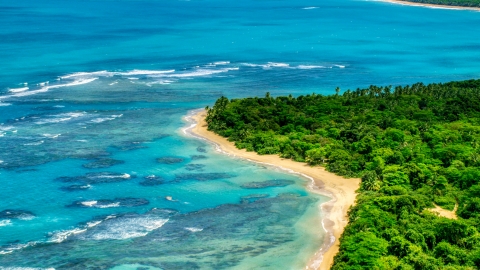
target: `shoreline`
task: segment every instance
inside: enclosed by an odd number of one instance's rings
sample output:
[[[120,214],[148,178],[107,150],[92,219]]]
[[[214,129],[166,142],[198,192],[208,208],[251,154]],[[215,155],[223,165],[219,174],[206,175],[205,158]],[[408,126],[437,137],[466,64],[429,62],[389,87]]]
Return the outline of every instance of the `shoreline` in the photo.
[[[480,7],[473,7],[459,6],[441,5],[437,4],[421,3],[407,1],[397,0],[374,0],[377,1],[389,3],[403,5],[410,6],[414,6],[439,9],[462,10],[479,11],[480,11]]]
[[[348,209],[355,203],[356,195],[355,191],[359,188],[360,180],[355,178],[347,179],[329,172],[321,167],[312,167],[305,163],[298,162],[288,159],[284,159],[277,155],[259,155],[254,152],[248,152],[243,149],[237,149],[234,144],[223,137],[207,130],[205,119],[206,113],[204,109],[191,111],[185,118],[191,124],[183,129],[184,133],[209,142],[215,144],[216,150],[225,154],[262,164],[276,167],[288,172],[302,176],[310,180],[310,182],[307,186],[309,191],[332,198],[319,206],[322,216],[322,224],[319,224],[318,229],[326,231],[325,239],[322,245],[312,257],[304,269],[318,269],[322,270],[330,269],[333,263],[334,256],[338,253],[339,247],[339,239],[345,228],[348,222]]]

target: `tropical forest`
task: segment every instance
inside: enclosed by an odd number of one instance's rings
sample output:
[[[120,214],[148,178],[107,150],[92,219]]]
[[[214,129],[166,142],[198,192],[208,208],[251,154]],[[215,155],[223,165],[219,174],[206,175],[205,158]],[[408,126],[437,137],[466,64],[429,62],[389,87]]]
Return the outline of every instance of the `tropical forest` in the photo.
[[[480,0],[411,0],[405,1],[407,0],[400,0],[402,1],[418,3],[439,5],[454,6],[475,7],[480,7]]]
[[[340,252],[336,255],[332,269],[480,269],[480,79],[454,82],[425,84],[419,83],[407,86],[371,86],[365,89],[342,91],[339,87],[330,95],[313,94],[295,97],[291,96],[273,97],[268,93],[263,97],[237,99],[219,98],[211,109],[207,107],[207,123],[210,130],[235,142],[237,147],[263,154],[275,154],[314,166],[323,166],[326,170],[348,178],[357,177],[362,179],[356,203],[349,211],[349,222],[340,240]],[[452,218],[443,217],[429,210],[436,207],[453,212]]]

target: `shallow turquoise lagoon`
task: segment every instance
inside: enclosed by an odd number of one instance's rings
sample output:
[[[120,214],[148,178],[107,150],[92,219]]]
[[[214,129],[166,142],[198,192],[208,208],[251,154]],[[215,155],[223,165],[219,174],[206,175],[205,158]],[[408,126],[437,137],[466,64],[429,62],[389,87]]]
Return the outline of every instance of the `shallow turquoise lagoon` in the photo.
[[[159,1],[18,1],[2,0],[0,4],[0,195],[0,268],[24,267],[66,269],[269,269],[301,269],[325,239],[317,206],[329,198],[311,193],[306,188],[307,180],[280,170],[240,160],[218,153],[212,145],[184,134],[185,116],[193,110],[210,105],[220,96],[237,97],[272,95],[331,94],[338,85],[343,90],[376,84],[389,85],[436,82],[476,78],[480,76],[480,40],[476,34],[480,21],[479,12],[410,7],[370,1],[331,0],[321,1],[221,1],[217,0]]]

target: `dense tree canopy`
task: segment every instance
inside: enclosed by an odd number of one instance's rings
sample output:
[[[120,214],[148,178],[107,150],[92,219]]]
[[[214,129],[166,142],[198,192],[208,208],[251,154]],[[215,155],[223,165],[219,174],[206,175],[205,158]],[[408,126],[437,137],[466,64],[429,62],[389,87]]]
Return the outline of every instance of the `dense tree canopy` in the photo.
[[[208,109],[207,121],[209,129],[235,142],[238,147],[264,154],[276,154],[299,161],[324,166],[327,170],[343,176],[362,178],[361,191],[357,198],[357,204],[349,211],[349,224],[342,235],[340,251],[335,258],[333,269],[475,269],[480,266],[480,80],[425,85],[420,83],[403,87],[371,87],[327,96],[315,94],[296,97],[272,97],[268,94],[263,98],[229,99],[225,97],[218,99],[213,107]],[[458,203],[458,221],[440,217],[425,209],[433,207],[434,203],[446,209],[453,210]]]
[[[450,6],[454,6],[475,7],[480,7],[480,0],[399,0],[401,1],[418,3],[427,4],[443,5]]]

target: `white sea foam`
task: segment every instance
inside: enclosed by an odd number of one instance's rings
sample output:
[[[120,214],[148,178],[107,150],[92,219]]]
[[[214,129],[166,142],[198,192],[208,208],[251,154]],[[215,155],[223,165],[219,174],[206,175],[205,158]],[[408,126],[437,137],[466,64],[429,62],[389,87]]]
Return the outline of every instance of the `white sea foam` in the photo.
[[[13,129],[15,127],[13,126],[8,126],[0,125],[0,131],[8,131]]]
[[[286,63],[280,63],[272,62],[268,62],[268,64],[264,65],[266,68],[276,67],[277,69],[278,67],[282,68],[286,68],[290,67],[290,65]]]
[[[109,74],[112,73],[105,70],[104,71],[88,72],[78,72],[62,76],[58,77],[61,79],[66,79],[78,77],[97,77],[95,76],[107,77],[114,76]]]
[[[2,250],[0,250],[0,255],[10,254],[16,250],[19,250],[27,247],[36,245],[38,243],[36,242],[29,242],[25,244],[17,244],[11,245],[7,247]],[[13,269],[11,268],[1,268],[0,266],[0,270],[7,269]],[[29,268],[12,268],[15,269],[29,269]],[[35,268],[31,268],[30,269],[34,269]]]
[[[160,81],[155,81],[147,83],[146,84],[147,86],[151,86],[156,84],[167,85],[171,84],[172,83],[176,81],[168,80],[158,80]]]
[[[90,120],[90,122],[95,123],[101,123],[106,121],[110,121],[123,116],[123,114],[119,114],[121,115],[112,115],[109,117],[103,117],[103,118],[101,117]]]
[[[35,146],[40,145],[44,143],[43,139],[42,141],[41,141],[30,143],[22,144],[25,146]]]
[[[298,69],[318,69],[331,68],[331,66],[329,67],[321,65],[309,65],[305,64],[296,66],[293,66],[287,63],[267,62],[269,63],[264,64],[244,63],[240,64],[243,66],[252,67],[260,67],[267,70],[270,69],[277,68]],[[340,67],[341,67],[341,65],[335,65],[333,66]]]
[[[103,118],[97,118],[90,120],[90,122],[95,123],[101,123],[107,121],[113,120],[116,118],[112,118],[107,117]]]
[[[85,201],[83,202],[79,202],[83,205],[88,207],[103,208],[113,208],[120,207],[120,202],[113,203],[109,204],[101,205],[98,204],[98,201]]]
[[[115,71],[109,71],[103,70],[105,71],[87,72],[79,72],[66,75],[59,77],[62,79],[74,78],[79,77],[97,77],[95,76],[103,77],[124,76],[134,76],[157,75],[161,74],[172,73],[176,71],[174,70],[143,70],[133,69],[135,70],[125,72]]]
[[[161,228],[169,219],[162,219],[154,217],[146,217],[127,218],[110,223],[105,229],[95,233],[88,237],[94,240],[123,239],[142,237],[146,235],[150,232],[157,229]]]
[[[339,68],[345,68],[345,65],[332,65]]]
[[[40,124],[45,124],[58,123],[68,121],[72,119],[81,117],[87,114],[85,113],[87,112],[73,112],[69,113],[64,113],[56,115],[53,115],[52,118],[46,119],[44,119],[40,121],[34,122],[37,124],[42,125]]]
[[[119,202],[115,202],[117,203],[113,203],[104,205],[96,205],[93,207],[100,208],[113,208],[120,207],[120,203]]]
[[[0,102],[0,107],[7,106],[9,106],[13,104],[9,103]]]
[[[98,79],[99,78],[88,78],[86,79],[82,79],[76,80],[72,82],[64,84],[59,84],[49,85],[48,82],[43,83],[39,84],[42,88],[29,91],[25,91],[16,93],[9,95],[4,96],[0,96],[0,99],[2,99],[14,97],[19,97],[28,96],[40,93],[46,92],[51,89],[81,85],[90,83]]]
[[[0,227],[7,226],[12,224],[11,221],[12,220],[6,219],[5,220],[1,220],[0,223]]]
[[[319,7],[315,7],[311,6],[313,7],[305,7],[301,9],[307,10],[316,9],[320,8]]]
[[[100,220],[99,221],[95,221],[89,222],[86,224],[87,228],[91,228],[96,226],[100,224],[101,223],[103,222]]]
[[[29,90],[29,87],[23,87],[19,88],[10,88],[8,91],[8,92],[15,93],[23,92]]]
[[[215,65],[225,65],[230,64],[230,61],[218,61],[213,63]]]
[[[2,160],[0,160],[0,164],[4,163],[4,161]]]
[[[54,233],[53,234],[50,238],[49,242],[56,243],[60,243],[66,240],[69,236],[85,232],[88,230],[85,228],[73,228],[75,229],[59,231]]]
[[[92,207],[96,205],[97,203],[97,201],[85,201],[80,203],[85,206]]]
[[[328,68],[324,66],[312,65],[300,65],[295,68],[302,69],[319,69]]]
[[[33,215],[27,214],[25,214],[18,217],[19,220],[23,220],[26,221],[35,219],[35,216]]]
[[[286,63],[270,62],[266,63],[268,64],[262,64],[246,63],[242,63],[243,66],[254,67],[260,67],[264,69],[279,68],[290,68],[290,65]]]
[[[131,175],[130,174],[124,173],[125,174],[117,175],[97,175],[91,178],[122,178],[127,179],[131,177]]]
[[[57,138],[62,135],[60,134],[50,134],[44,133],[46,134],[42,134],[42,136],[53,139]]]
[[[198,232],[203,231],[203,228],[189,227],[187,227],[184,229],[192,232]]]
[[[52,107],[59,108],[63,108],[66,106],[60,105],[56,105]]]
[[[171,74],[165,74],[158,76],[151,76],[154,77],[159,77],[178,78],[182,78],[201,77],[208,76],[221,73],[237,70],[240,69],[237,67],[233,67],[235,68],[212,69],[198,69],[194,71],[190,72],[179,73]]]

